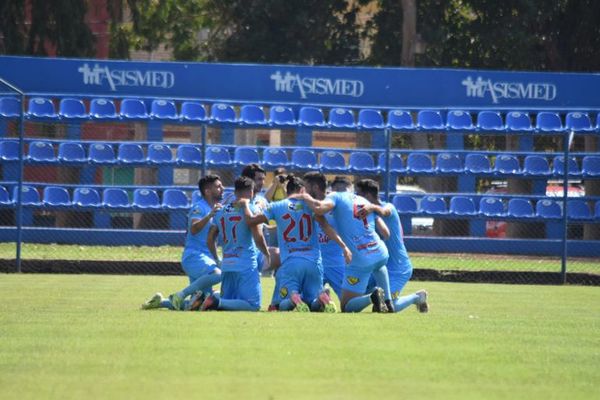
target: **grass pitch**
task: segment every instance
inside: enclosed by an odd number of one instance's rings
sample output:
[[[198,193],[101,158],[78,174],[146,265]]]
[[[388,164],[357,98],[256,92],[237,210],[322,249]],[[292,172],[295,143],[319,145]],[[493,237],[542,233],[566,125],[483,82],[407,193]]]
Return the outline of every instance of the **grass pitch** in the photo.
[[[0,307],[0,387],[3,399],[80,398],[209,399],[257,399],[477,398],[577,399],[597,397],[600,378],[600,289],[593,287],[526,286],[409,282],[407,292],[424,286],[430,291],[431,313],[420,315],[412,308],[395,315],[360,314],[232,313],[196,313],[138,310],[140,303],[158,289],[168,294],[186,283],[183,277],[60,275],[25,275],[0,275],[0,289],[4,297]],[[273,279],[263,279],[265,306],[272,288]]]

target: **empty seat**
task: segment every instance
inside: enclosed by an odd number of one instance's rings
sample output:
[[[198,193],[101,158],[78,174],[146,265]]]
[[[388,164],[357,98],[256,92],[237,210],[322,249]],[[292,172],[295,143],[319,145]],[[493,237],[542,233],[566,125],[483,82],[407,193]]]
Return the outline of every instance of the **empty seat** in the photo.
[[[523,175],[540,176],[547,176],[551,175],[550,167],[548,161],[546,157],[535,155],[527,155],[524,160]]]
[[[19,117],[21,112],[21,107],[20,102],[17,98],[11,97],[4,97],[0,99],[0,115],[4,118],[12,118]]]
[[[158,144],[152,144],[148,146],[148,150],[147,161],[151,164],[159,165],[164,164],[169,164],[173,163],[173,155],[171,149],[168,145]]]
[[[547,199],[538,200],[536,204],[536,216],[541,218],[556,219],[562,217],[562,210],[560,205],[556,201]]]
[[[59,116],[56,113],[55,108],[53,103],[50,99],[38,97],[34,97],[29,100],[29,103],[27,115],[28,118],[53,119],[55,119]]]
[[[75,119],[73,120],[82,119],[88,119],[89,115],[87,114],[86,109],[84,104],[81,100],[72,98],[64,98],[60,100],[59,109],[59,114],[61,118],[66,119]]]
[[[262,107],[255,105],[245,105],[241,107],[240,119],[243,123],[251,125],[258,125],[263,126],[267,124],[267,121]]]
[[[459,155],[454,153],[442,153],[437,155],[435,171],[442,173],[458,173],[463,172],[464,169]]]
[[[174,189],[166,189],[163,193],[162,206],[163,208],[172,209],[185,209],[189,208],[189,200],[186,194],[182,190]]]
[[[584,156],[582,163],[582,173],[584,177],[600,177],[600,156]]]
[[[178,146],[176,154],[176,162],[181,165],[198,166],[202,166],[202,154],[201,150],[198,146],[189,144],[183,144]]]
[[[312,150],[308,149],[296,149],[292,152],[291,163],[294,169],[307,170],[311,170],[318,169],[318,165],[316,155]]]
[[[554,112],[538,112],[536,119],[536,130],[543,132],[562,132],[564,129],[561,118],[559,114]]]
[[[346,167],[345,160],[342,154],[336,151],[324,151],[320,157],[320,165],[321,169],[325,172],[330,172],[334,173],[336,172],[341,173],[346,172]]]
[[[101,99],[92,99],[90,106],[90,116],[95,119],[102,120],[113,120],[118,119],[118,115],[116,113],[116,108],[114,104],[111,100],[105,99],[99,98]]]
[[[493,171],[497,174],[503,175],[507,174],[514,175],[520,175],[521,171],[519,161],[516,156],[512,155],[503,154],[496,157],[495,163]]]
[[[380,111],[371,109],[363,109],[359,111],[358,118],[358,122],[357,126],[361,129],[384,129],[385,127],[383,117]]]
[[[133,201],[132,206],[137,208],[146,209],[157,209],[161,207],[161,206],[157,192],[155,190],[142,188],[144,189],[135,189],[133,195]]]
[[[209,167],[222,167],[231,166],[232,162],[230,154],[228,149],[219,147],[208,147],[206,151],[206,162]]]
[[[435,215],[442,215],[447,214],[447,209],[445,200],[441,197],[435,196],[426,196],[421,199],[420,206],[420,211],[426,214]]]
[[[321,109],[314,107],[302,107],[299,112],[299,124],[304,126],[311,127],[322,127],[326,126],[324,119],[323,113]]]
[[[578,132],[586,132],[593,131],[591,120],[587,113],[577,112],[569,112],[566,116],[566,129],[571,130]]]
[[[528,132],[533,130],[530,117],[528,113],[516,111],[513,111],[506,114],[506,126],[508,131]]]
[[[182,103],[181,108],[181,117],[183,121],[194,122],[202,122],[207,121],[206,111],[203,105],[199,103],[187,101]]]
[[[9,206],[14,204],[13,200],[11,199],[9,194],[7,190],[4,186],[0,186],[0,206]]]
[[[569,219],[578,220],[587,220],[593,218],[591,211],[586,201],[582,200],[567,200],[567,215]]]
[[[465,171],[474,174],[484,174],[491,173],[491,164],[489,158],[482,154],[472,153],[466,155],[465,160]]]
[[[177,109],[175,103],[170,100],[157,99],[159,100],[153,100],[151,104],[151,109],[150,116],[154,119],[165,120],[169,120],[171,121],[175,120],[179,120],[179,116],[177,113]]]
[[[506,215],[503,202],[500,198],[492,197],[482,197],[479,203],[479,214],[483,216],[492,217],[502,217]]]
[[[264,150],[263,155],[263,166],[268,168],[287,167],[289,163],[288,158],[286,153],[283,149],[279,148],[269,148]]]
[[[500,113],[495,111],[482,111],[478,113],[477,120],[477,129],[484,131],[501,131],[505,130],[504,124]]]
[[[387,127],[396,130],[414,130],[415,126],[411,115],[409,112],[402,110],[393,110],[388,113]]]
[[[369,153],[363,152],[352,152],[349,157],[349,170],[354,173],[375,173],[379,172],[379,168],[375,166],[373,158]]]
[[[114,151],[111,145],[104,143],[94,143],[89,145],[89,158],[92,162],[96,163],[105,164],[112,164],[116,163]]]
[[[144,120],[148,118],[147,110],[144,102],[139,99],[122,99],[120,107],[120,115],[123,119],[130,120]]]
[[[432,110],[422,110],[418,112],[417,119],[417,125],[420,129],[425,130],[441,130],[445,129],[443,118],[440,111]]]
[[[84,188],[75,188],[73,195],[73,205],[81,207],[101,207],[100,195],[96,189],[83,187]]]
[[[0,159],[4,161],[17,161],[19,158],[20,149],[19,146],[19,142],[14,140],[4,140],[0,142]],[[25,159],[27,158],[24,154],[23,157]]]
[[[420,153],[412,153],[408,155],[407,164],[407,171],[413,173],[432,173],[434,172],[433,168],[432,161],[429,155]]]
[[[477,213],[475,205],[472,199],[468,197],[460,196],[453,196],[450,201],[450,207],[449,212],[452,214],[461,216],[466,215],[476,215]]]
[[[329,113],[329,123],[332,127],[337,128],[345,128],[352,129],[356,127],[353,111],[343,108],[332,108]]]
[[[51,163],[56,161],[56,158],[53,145],[49,142],[45,141],[34,141],[29,144],[29,149],[28,156],[29,160],[33,162],[44,163]]]
[[[127,192],[125,190],[117,188],[108,188],[103,191],[103,199],[102,206],[110,208],[130,208],[131,206]]]
[[[393,204],[397,209],[399,214],[414,214],[418,212],[418,208],[416,200],[412,197],[407,195],[395,195],[392,200]]]
[[[36,188],[32,187],[33,186],[22,185],[21,196],[21,204],[28,206],[37,206],[41,205],[39,193]],[[13,190],[13,200],[15,204],[18,202],[18,186],[15,186]]]
[[[600,200],[596,200],[595,207],[595,218],[596,220],[600,220]]]
[[[70,206],[71,202],[69,193],[66,188],[61,187],[49,186],[44,189],[43,204],[47,206],[51,206],[55,207],[60,206]]]
[[[511,198],[508,203],[508,211],[507,209],[508,216],[516,218],[530,218],[534,217],[534,213],[533,208],[530,201],[525,199],[517,198]]]
[[[234,151],[234,163],[238,166],[243,166],[249,164],[254,163],[258,164],[260,161],[258,152],[256,148],[250,147],[236,147]]]
[[[58,161],[65,163],[85,163],[89,161],[88,157],[86,155],[85,150],[82,144],[77,142],[63,142],[59,144],[58,153]]]
[[[117,154],[117,158],[120,163],[125,164],[141,164],[145,162],[145,158],[143,150],[140,144],[132,143],[123,143],[119,145]]]
[[[390,153],[390,172],[394,173],[398,173],[405,172],[406,170],[401,154],[397,153]],[[386,154],[382,152],[379,156],[379,168],[383,171],[385,171],[387,167],[386,164]]]
[[[295,126],[296,124],[295,116],[293,111],[290,107],[282,106],[272,106],[269,111],[269,121],[272,125],[279,126]]]
[[[235,123],[237,120],[236,113],[233,106],[227,104],[219,103],[214,103],[211,108],[211,121],[218,123]]]
[[[446,127],[451,130],[470,131],[475,129],[472,119],[471,114],[465,111],[459,110],[453,110],[447,113],[447,120]]]
[[[553,174],[559,176],[563,176],[565,172],[564,156],[556,156],[553,161],[553,166],[552,170]],[[581,176],[581,171],[575,158],[571,156],[568,161],[568,175],[573,176]]]

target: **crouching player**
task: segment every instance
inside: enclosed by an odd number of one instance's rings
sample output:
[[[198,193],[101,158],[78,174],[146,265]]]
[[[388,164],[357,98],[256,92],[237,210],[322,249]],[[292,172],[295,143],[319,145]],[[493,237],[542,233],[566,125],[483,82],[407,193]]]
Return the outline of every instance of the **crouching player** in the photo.
[[[260,277],[257,262],[257,245],[268,261],[270,257],[265,240],[258,226],[249,227],[244,220],[244,209],[241,205],[243,201],[249,201],[253,196],[254,182],[246,177],[238,177],[234,184],[236,198],[234,202],[224,207],[214,215],[213,223],[208,234],[208,246],[213,255],[217,258],[217,237],[221,237],[223,256],[221,264],[222,275],[221,294],[213,294],[206,297],[199,310],[259,311],[261,303],[261,290]]]
[[[412,275],[413,268],[403,241],[403,232],[398,213],[395,207],[391,204],[380,201],[379,196],[379,187],[378,183],[371,179],[363,179],[355,184],[356,194],[367,199],[371,204],[365,205],[359,212],[359,216],[364,217],[369,213],[374,212],[380,215],[390,230],[390,237],[385,241],[389,254],[389,259],[387,265],[388,270],[393,303],[395,312],[399,312],[411,305],[415,304],[418,311],[423,313],[428,312],[427,293],[425,290],[420,290],[413,294],[401,297],[400,293]]]

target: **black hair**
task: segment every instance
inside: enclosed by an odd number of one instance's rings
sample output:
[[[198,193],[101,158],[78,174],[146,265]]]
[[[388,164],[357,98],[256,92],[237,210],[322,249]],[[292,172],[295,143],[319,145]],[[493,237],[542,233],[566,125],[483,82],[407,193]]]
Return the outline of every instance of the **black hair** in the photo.
[[[279,167],[274,170],[274,172],[275,176],[280,175],[282,175],[286,173],[286,169],[282,167]]]
[[[366,194],[370,194],[375,197],[377,197],[379,192],[379,186],[377,182],[371,179],[363,179],[355,183],[355,185],[361,192]]]
[[[344,186],[344,188],[347,188],[351,186],[352,184],[351,180],[348,177],[344,176],[335,176],[332,182],[331,183],[332,188],[336,185],[340,184]]]
[[[310,171],[312,172],[307,172],[303,177],[304,181],[308,184],[312,184],[310,185],[316,184],[319,188],[321,191],[325,192],[326,190],[327,182],[325,176],[321,173],[317,171]]]
[[[255,179],[257,171],[262,173],[266,175],[266,171],[259,165],[255,163],[252,163],[247,165],[243,168],[241,172],[241,176],[247,177],[253,180]]]
[[[292,174],[288,174],[286,178],[287,184],[287,188],[286,190],[288,195],[298,192],[300,189],[305,187],[305,184],[303,180],[299,177]]]
[[[245,176],[241,176],[237,178],[236,179],[234,183],[234,189],[236,192],[243,191],[254,188],[254,181],[250,178]]]
[[[220,179],[221,178],[217,175],[213,174],[209,174],[199,179],[198,183],[198,187],[203,197],[205,194],[204,192],[208,185],[213,183]]]

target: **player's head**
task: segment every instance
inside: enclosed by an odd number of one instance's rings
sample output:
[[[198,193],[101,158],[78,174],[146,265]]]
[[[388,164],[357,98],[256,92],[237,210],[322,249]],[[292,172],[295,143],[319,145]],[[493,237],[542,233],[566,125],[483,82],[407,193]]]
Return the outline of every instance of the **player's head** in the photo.
[[[243,198],[250,199],[253,197],[255,184],[253,180],[245,176],[240,176],[235,180],[234,185],[234,189],[236,198]]]
[[[256,193],[260,192],[263,188],[266,175],[266,171],[259,165],[255,163],[246,165],[241,172],[241,176],[247,177],[253,180],[255,185],[254,189]]]
[[[208,201],[218,201],[222,199],[223,193],[224,188],[222,184],[219,176],[214,174],[209,174],[199,179],[198,183],[198,187],[203,198]]]
[[[299,193],[303,192],[304,191],[305,185],[304,181],[299,177],[292,174],[288,174],[286,178],[287,184],[286,189],[288,196],[292,194]]]
[[[377,182],[371,179],[363,179],[355,183],[356,194],[365,198],[371,202],[376,202],[378,198],[379,192],[379,186]]]
[[[352,183],[348,177],[344,176],[335,176],[334,180],[331,183],[331,187],[332,191],[337,192],[344,192],[349,191],[352,185]]]
[[[309,194],[316,199],[321,200],[325,197],[327,182],[325,176],[321,173],[316,171],[312,171],[307,173],[302,177],[305,183],[306,189]]]

